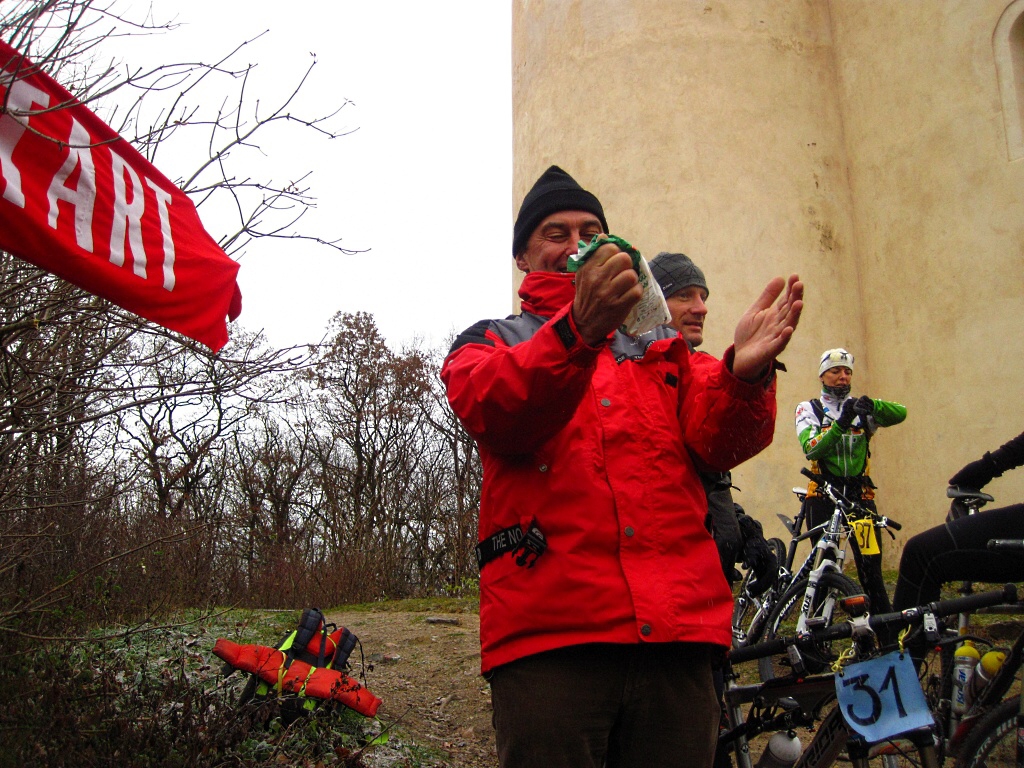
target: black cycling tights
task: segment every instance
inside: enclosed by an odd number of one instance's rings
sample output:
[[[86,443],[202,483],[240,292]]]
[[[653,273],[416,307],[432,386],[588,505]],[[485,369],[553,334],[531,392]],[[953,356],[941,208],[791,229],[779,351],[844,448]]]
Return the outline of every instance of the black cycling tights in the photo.
[[[1024,538],[1024,503],[1003,508],[980,512],[921,532],[907,541],[902,554],[893,602],[894,610],[900,610],[938,600],[942,583],[965,580],[996,584],[1024,581],[1024,553],[993,552],[987,549],[987,541],[994,538],[1015,539]]]

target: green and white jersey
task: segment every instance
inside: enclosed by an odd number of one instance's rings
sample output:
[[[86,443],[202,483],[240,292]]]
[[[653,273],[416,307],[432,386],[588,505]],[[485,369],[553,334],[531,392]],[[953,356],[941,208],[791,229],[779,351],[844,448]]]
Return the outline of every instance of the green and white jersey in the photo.
[[[874,414],[856,417],[849,430],[842,430],[835,422],[841,414],[843,403],[848,399],[855,399],[852,394],[841,400],[823,390],[819,398],[823,412],[820,419],[810,401],[801,402],[796,408],[795,417],[797,435],[806,457],[815,464],[818,471],[841,477],[857,476],[867,473],[869,441],[879,427],[888,427],[904,421],[907,414],[906,407],[898,403],[874,399]]]

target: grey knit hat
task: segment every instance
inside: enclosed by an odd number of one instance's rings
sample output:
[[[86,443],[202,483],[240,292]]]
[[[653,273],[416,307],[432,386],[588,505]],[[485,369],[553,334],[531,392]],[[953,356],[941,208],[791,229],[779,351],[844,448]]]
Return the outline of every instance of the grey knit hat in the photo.
[[[514,225],[513,242],[513,256],[516,256],[524,250],[531,234],[547,216],[560,211],[579,210],[594,214],[600,221],[604,232],[609,232],[602,206],[597,197],[584,189],[567,173],[556,165],[547,169],[525,196]]]
[[[707,284],[703,272],[685,254],[662,252],[648,263],[653,276],[658,283],[666,299],[683,288],[691,286],[698,286],[708,292]]]

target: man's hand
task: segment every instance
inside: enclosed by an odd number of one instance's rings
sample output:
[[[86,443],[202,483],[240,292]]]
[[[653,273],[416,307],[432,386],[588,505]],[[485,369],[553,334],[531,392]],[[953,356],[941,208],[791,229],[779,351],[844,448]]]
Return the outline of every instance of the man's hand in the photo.
[[[760,296],[741,318],[734,334],[734,349],[733,374],[742,381],[753,382],[764,376],[770,363],[779,356],[786,347],[798,323],[803,305],[803,286],[797,275],[791,275],[788,280],[778,277],[770,281]]]
[[[572,311],[576,326],[584,342],[592,346],[603,340],[623,323],[629,312],[642,296],[638,275],[632,266],[632,258],[612,243],[600,247],[586,262],[576,274],[576,291]]]

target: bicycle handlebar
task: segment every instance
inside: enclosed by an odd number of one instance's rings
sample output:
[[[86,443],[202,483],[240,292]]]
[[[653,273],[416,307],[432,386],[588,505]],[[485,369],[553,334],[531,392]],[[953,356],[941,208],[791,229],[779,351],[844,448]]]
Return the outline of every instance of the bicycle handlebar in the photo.
[[[803,475],[816,483],[823,488],[830,499],[851,509],[855,504],[845,497],[845,495],[838,490],[822,475],[811,472],[807,467],[802,467],[800,471]]]
[[[1000,551],[1020,552],[1024,550],[1024,539],[990,539],[987,545],[989,550]]]
[[[837,499],[850,508],[858,507],[863,510],[857,502],[850,501],[845,495],[840,492],[822,475],[811,472],[808,468],[802,467],[800,470],[802,474],[823,487],[827,486],[828,491]],[[902,525],[890,518],[872,514],[872,518],[883,520],[885,527],[898,531],[902,529]]]
[[[868,623],[873,630],[896,624],[911,626],[920,622],[926,612],[938,617],[970,612],[982,608],[1007,603],[1014,604],[1018,602],[1016,585],[1008,583],[1002,589],[934,602],[921,606],[909,608],[903,611],[869,616]],[[815,642],[825,642],[851,637],[854,623],[847,621],[826,628],[799,635],[765,641],[729,651],[728,658],[734,664],[783,653],[790,646],[801,648],[813,647]]]
[[[816,482],[823,480],[822,476],[814,473],[810,471],[807,467],[802,467],[800,471],[803,475]]]

